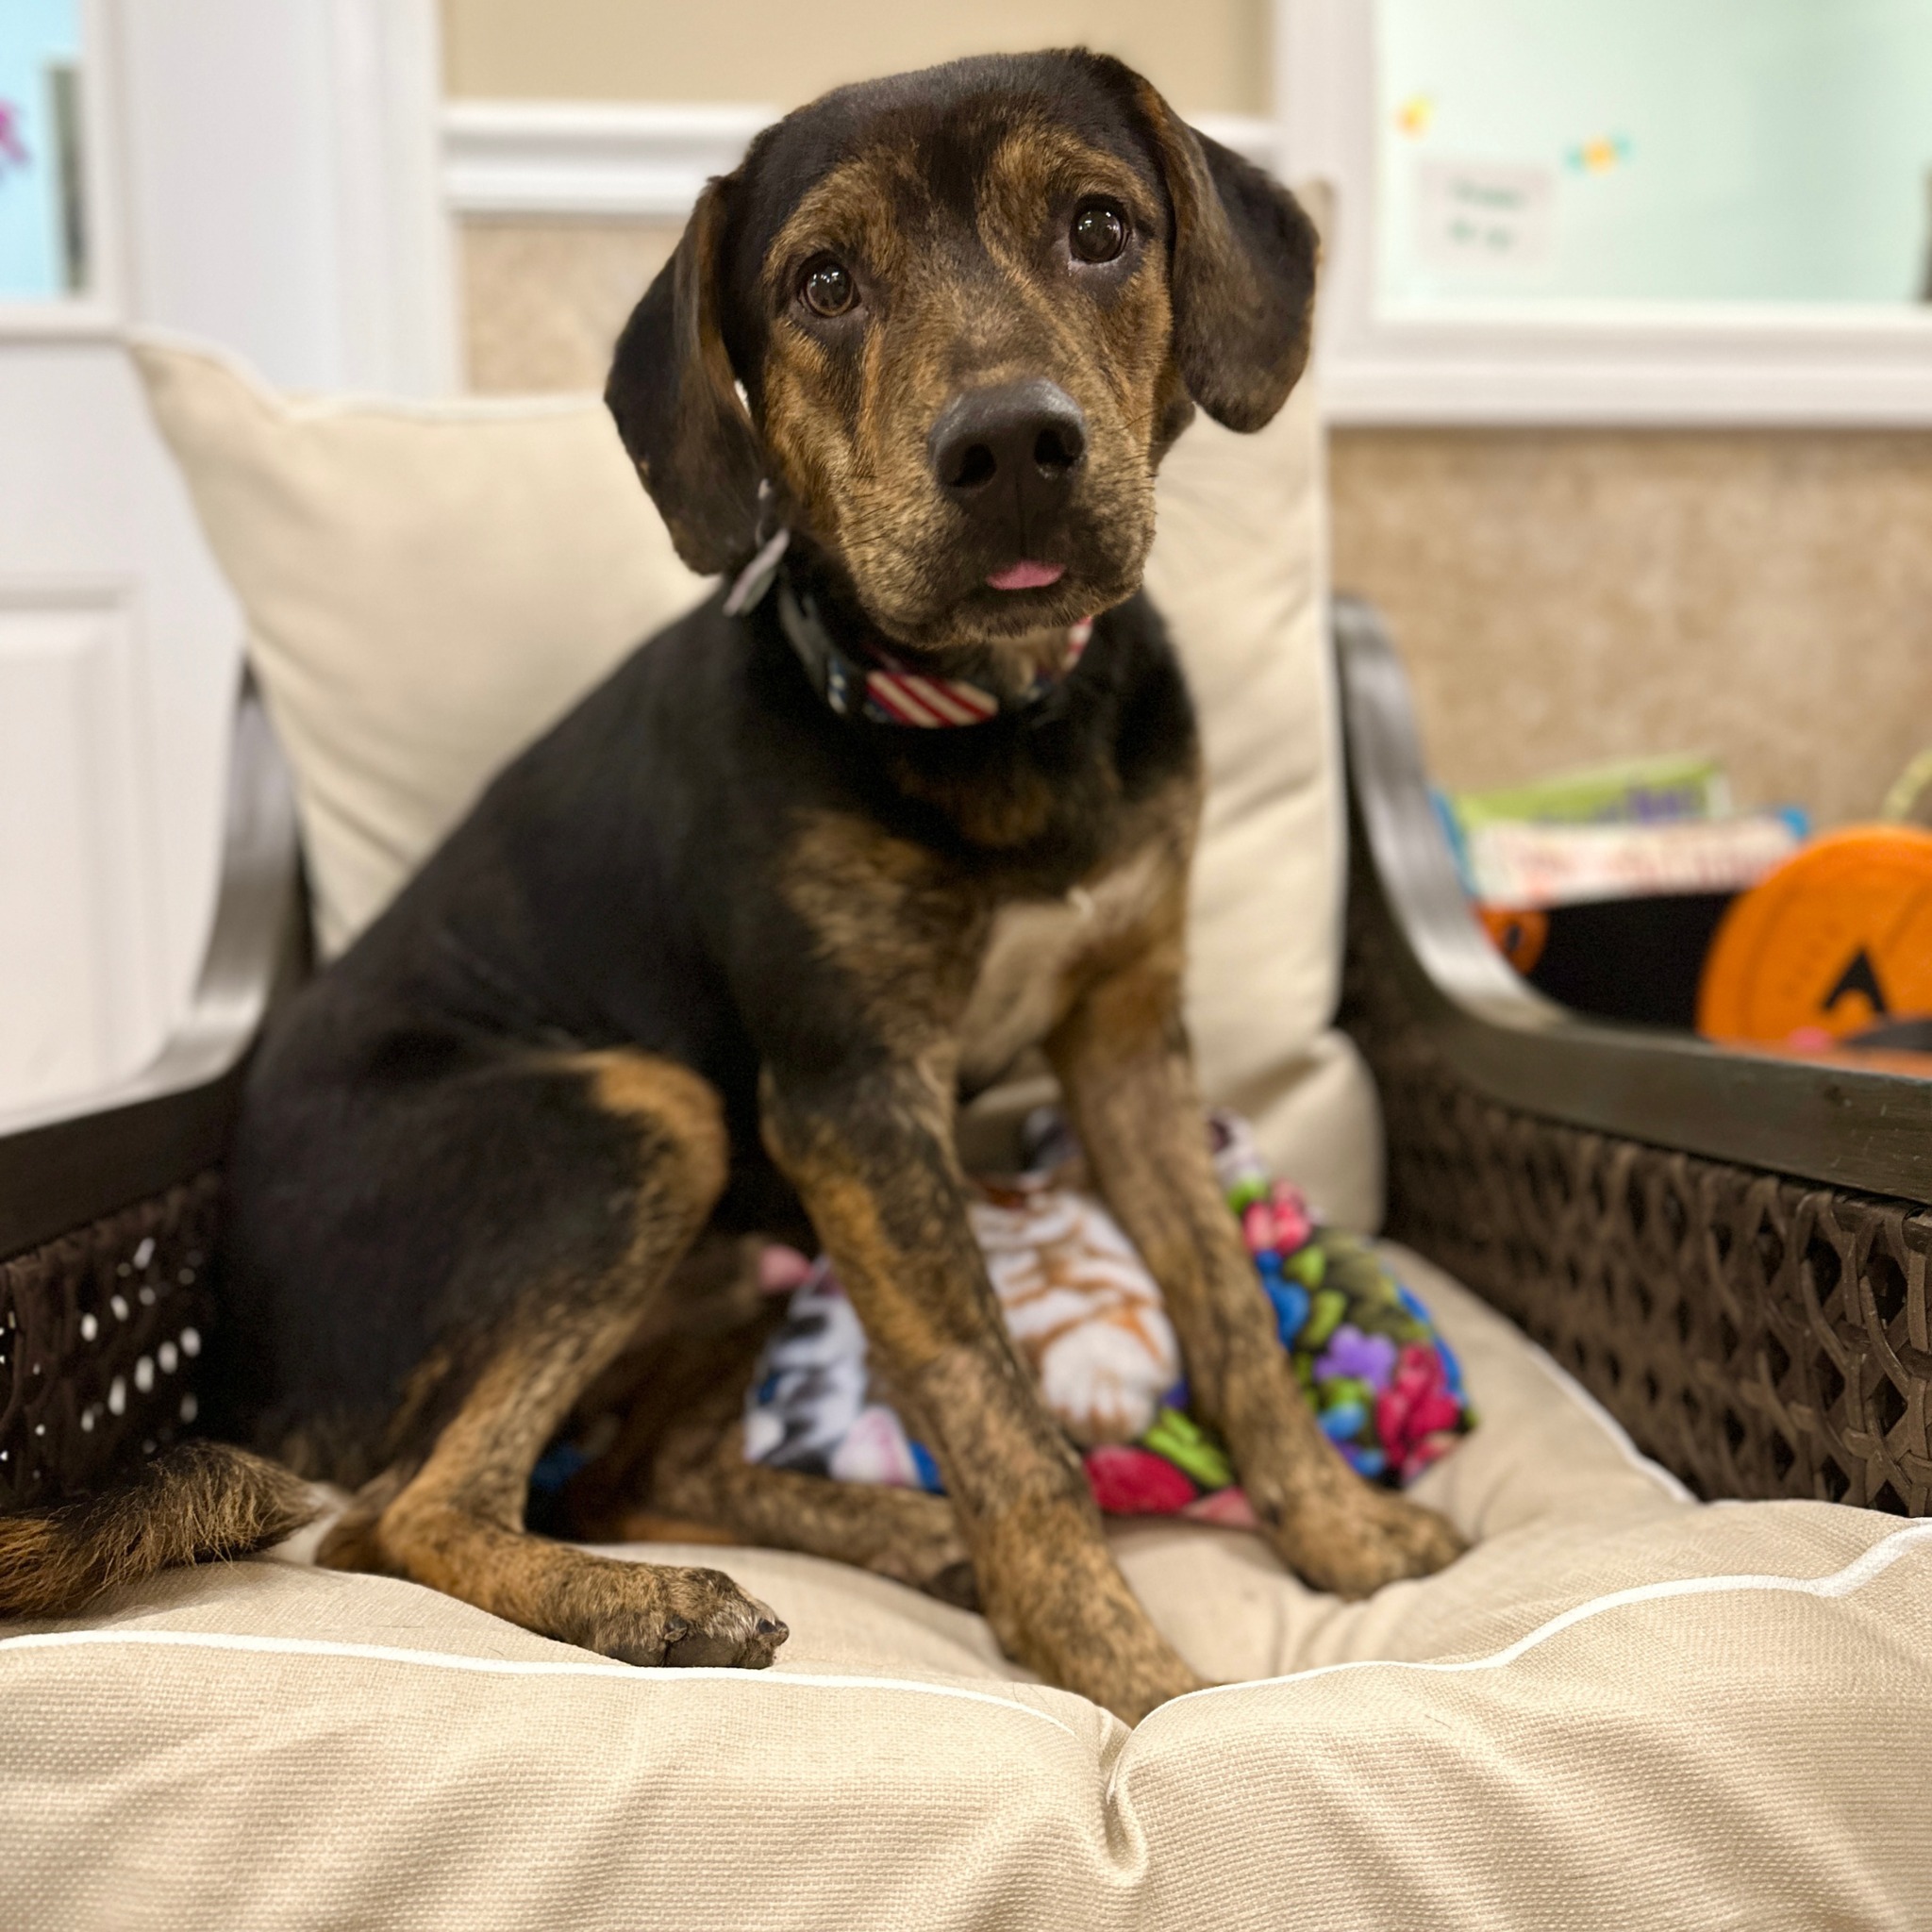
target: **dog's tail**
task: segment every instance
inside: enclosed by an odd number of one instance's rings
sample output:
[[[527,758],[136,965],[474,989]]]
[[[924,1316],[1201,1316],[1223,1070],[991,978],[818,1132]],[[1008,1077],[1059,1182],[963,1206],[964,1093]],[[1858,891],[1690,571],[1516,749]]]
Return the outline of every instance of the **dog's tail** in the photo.
[[[286,1537],[319,1513],[308,1487],[290,1471],[236,1446],[199,1440],[175,1447],[146,1464],[130,1480],[109,1490],[49,1508],[0,1518],[0,1617],[64,1616],[108,1589],[145,1578],[163,1569],[253,1553]]]

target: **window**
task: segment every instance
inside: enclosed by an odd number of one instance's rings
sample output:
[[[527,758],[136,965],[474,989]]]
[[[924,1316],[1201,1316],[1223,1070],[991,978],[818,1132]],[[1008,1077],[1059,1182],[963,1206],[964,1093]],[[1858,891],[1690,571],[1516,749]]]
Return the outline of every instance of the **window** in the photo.
[[[1472,300],[1501,302],[1905,304],[1925,299],[1932,244],[1932,5],[1921,0],[1378,0],[1378,299],[1388,308]]]
[[[91,289],[88,206],[83,178],[79,0],[7,0],[0,8],[0,302],[40,302],[81,297]]]
[[[1284,143],[1292,173],[1325,175],[1339,189],[1324,335],[1326,390],[1338,417],[1359,421],[1835,422],[1886,425],[1932,423],[1932,0],[1276,0]]]

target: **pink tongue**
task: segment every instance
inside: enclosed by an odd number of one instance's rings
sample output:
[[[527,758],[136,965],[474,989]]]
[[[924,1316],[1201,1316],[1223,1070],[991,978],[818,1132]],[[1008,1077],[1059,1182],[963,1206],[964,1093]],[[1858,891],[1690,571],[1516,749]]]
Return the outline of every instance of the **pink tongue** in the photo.
[[[1064,566],[1023,559],[989,575],[987,582],[993,589],[1003,591],[1016,591],[1048,587],[1064,575]]]

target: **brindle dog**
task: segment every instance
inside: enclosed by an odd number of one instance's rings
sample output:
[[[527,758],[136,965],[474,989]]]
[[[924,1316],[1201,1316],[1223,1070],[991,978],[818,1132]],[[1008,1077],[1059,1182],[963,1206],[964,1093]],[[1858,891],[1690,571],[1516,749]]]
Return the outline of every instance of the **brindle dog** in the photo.
[[[666,1452],[659,1488],[685,1513],[938,1586],[961,1556],[1009,1654],[1131,1720],[1199,1681],[1151,1624],[1114,1564],[1078,1463],[1009,1344],[963,1208],[954,1108],[1038,1044],[1057,1072],[1098,1185],[1161,1286],[1200,1410],[1224,1432],[1269,1540],[1302,1577],[1350,1596],[1448,1562],[1460,1544],[1440,1518],[1354,1477],[1315,1426],[1211,1174],[1180,1009],[1187,884],[1202,777],[1182,674],[1139,581],[1153,532],[1155,470],[1196,407],[1241,431],[1266,425],[1301,374],[1307,343],[1316,242],[1291,196],[1177,119],[1149,84],[1111,58],[1066,52],[974,60],[832,93],[760,135],[739,171],[711,184],[620,341],[608,397],[636,467],[692,568],[736,574],[781,528],[791,535],[774,587],[739,616],[718,595],[646,645],[503,775],[383,917],[278,1017],[253,1068],[233,1166],[222,1361],[225,1428],[313,1474],[362,1485],[324,1559],[408,1576],[551,1636],[640,1663],[768,1664],[786,1628],[719,1572],[617,1562],[525,1532],[531,1468],[585,1391],[621,1356],[671,1334],[716,1242],[811,1230],[832,1257],[898,1401],[939,1460],[948,1499],[849,1491],[718,1456]],[[202,1445],[129,1496],[14,1524],[0,1540],[0,1606],[45,1608],[113,1575],[269,1536],[297,1513],[285,1478],[259,1460]],[[858,678],[882,665],[976,686],[996,715],[953,730],[883,723],[841,689],[825,646]],[[226,1513],[198,1542],[186,1524],[214,1505]],[[1091,645],[1072,664],[1073,627],[1092,617]]]

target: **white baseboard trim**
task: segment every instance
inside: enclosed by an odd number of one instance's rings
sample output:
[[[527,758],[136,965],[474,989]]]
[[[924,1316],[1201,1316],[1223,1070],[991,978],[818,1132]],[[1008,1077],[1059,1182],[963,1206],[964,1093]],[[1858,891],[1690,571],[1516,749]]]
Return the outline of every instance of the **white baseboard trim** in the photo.
[[[443,110],[443,185],[448,207],[458,216],[623,217],[682,221],[708,178],[735,168],[752,138],[776,117],[777,109],[756,106],[471,101],[451,101]]]
[[[1285,142],[1281,124],[1269,118],[1246,116],[1206,114],[1190,117],[1197,130],[1285,180],[1291,179],[1283,164]]]
[[[752,138],[777,116],[777,108],[755,105],[638,104],[458,100],[444,105],[442,187],[449,210],[457,216],[623,217],[641,220],[682,221],[708,178],[735,167]],[[1196,124],[1214,139],[1264,165],[1274,165],[1280,145],[1277,125],[1263,118],[1202,115]]]

